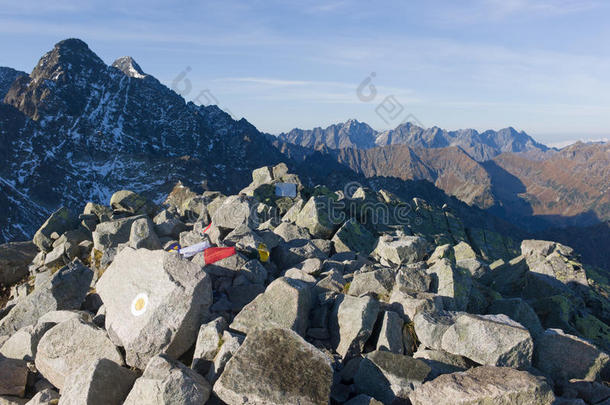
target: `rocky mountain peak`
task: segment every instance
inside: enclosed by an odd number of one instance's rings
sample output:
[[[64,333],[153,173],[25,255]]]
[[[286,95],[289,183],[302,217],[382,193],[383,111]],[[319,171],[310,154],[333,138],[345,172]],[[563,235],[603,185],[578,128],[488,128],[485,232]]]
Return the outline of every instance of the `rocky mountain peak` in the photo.
[[[117,59],[113,62],[112,66],[120,70],[128,76],[134,78],[141,79],[147,77],[141,68],[131,56],[125,56]]]
[[[57,43],[52,50],[48,52],[42,57],[30,76],[34,80],[45,79],[55,81],[73,79],[82,73],[105,69],[106,65],[94,52],[90,50],[87,44],[81,40],[72,38],[64,40]]]

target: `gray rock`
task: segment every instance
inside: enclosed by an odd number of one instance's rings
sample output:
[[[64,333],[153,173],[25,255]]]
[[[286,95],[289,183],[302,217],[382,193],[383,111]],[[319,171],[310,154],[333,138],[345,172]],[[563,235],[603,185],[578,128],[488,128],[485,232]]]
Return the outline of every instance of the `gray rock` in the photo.
[[[336,252],[340,253],[341,252],[353,251],[368,256],[375,247],[376,239],[373,234],[353,218],[350,218],[339,228],[333,237],[332,240]]]
[[[372,255],[383,263],[391,263],[396,265],[400,265],[406,263],[413,263],[422,261],[427,253],[429,245],[427,241],[423,238],[418,236],[410,236],[402,235],[398,236],[382,235],[379,239]]]
[[[256,211],[257,202],[254,198],[243,196],[232,196],[225,199],[212,216],[212,223],[213,223],[222,230],[230,231],[244,224],[251,229],[256,229],[259,223]]]
[[[57,324],[73,319],[80,319],[86,322],[91,322],[92,318],[91,313],[86,311],[76,310],[59,310],[47,312],[38,319],[38,324],[46,323]]]
[[[229,332],[230,331],[224,331],[221,338],[220,345],[206,376],[207,381],[213,384],[223,372],[226,365],[240,347],[244,340],[244,336]]]
[[[70,210],[64,207],[62,207],[52,213],[42,226],[38,229],[33,238],[33,243],[42,251],[47,252],[51,250],[53,242],[51,236],[54,232],[60,235],[69,230],[78,227],[78,220],[74,216]]]
[[[460,371],[463,371],[471,367],[472,362],[462,356],[452,354],[441,350],[425,349],[421,346],[413,355],[414,358],[420,359],[430,366],[432,370],[429,376],[431,380],[443,374],[449,374]]]
[[[37,246],[30,242],[13,242],[13,243],[0,244],[0,284],[7,286],[15,283],[19,281],[29,274],[28,267],[38,253]]]
[[[50,278],[44,282],[30,294],[19,301],[4,318],[0,320],[0,336],[13,334],[23,327],[35,324],[40,317],[49,312],[59,310],[80,308],[89,289],[93,275],[92,271],[81,263],[77,261],[59,270]]]
[[[533,341],[528,330],[521,325],[502,314],[498,315],[481,315],[463,314],[458,316],[453,325],[443,334],[441,346],[442,350],[469,358],[479,364],[526,369],[531,366],[533,350]]]
[[[567,334],[558,329],[548,329],[538,337],[535,349],[535,367],[551,376],[555,382],[564,382],[571,379],[579,379],[589,381],[599,380],[610,368],[610,360],[609,356],[587,341],[578,337]]]
[[[610,398],[610,386],[606,383],[602,382],[578,380],[573,379],[563,386],[564,396],[566,391],[575,392],[579,398],[583,398],[586,402],[586,403],[593,404],[607,405],[608,401]]]
[[[109,207],[91,202],[87,202],[84,208],[83,213],[85,215],[93,215],[97,218],[97,222],[104,222],[109,221],[112,215],[112,209]]]
[[[292,268],[285,271],[283,275],[285,277],[303,281],[309,283],[313,286],[316,284],[317,280],[315,277],[303,271],[296,268]]]
[[[92,249],[102,252],[117,246],[122,243],[127,243],[130,238],[132,224],[139,219],[146,218],[145,216],[136,216],[134,217],[124,218],[106,222],[99,223],[92,235],[94,245]]]
[[[26,405],[56,405],[60,397],[59,393],[54,390],[49,388],[45,388],[37,393]]]
[[[301,281],[282,277],[272,282],[265,291],[242,309],[236,316],[231,324],[231,329],[248,334],[254,329],[266,327],[280,327],[293,330],[303,336],[305,335],[308,325],[309,312],[313,306],[314,302],[310,285]]]
[[[402,318],[398,313],[391,311],[385,311],[382,318],[381,328],[379,334],[376,346],[377,350],[382,351],[388,351],[397,354],[404,354],[403,341],[403,328],[404,322]]]
[[[391,308],[402,316],[412,321],[418,312],[438,312],[444,310],[443,297],[433,293],[411,292],[398,288],[394,288],[388,302]]]
[[[8,395],[24,397],[26,384],[29,371],[26,362],[22,360],[6,358],[0,354],[0,395]]]
[[[346,402],[345,405],[382,405],[382,402],[378,401],[375,399],[367,395],[363,394],[359,394],[359,395]]]
[[[295,266],[299,263],[307,259],[318,259],[322,260],[326,259],[328,255],[321,251],[311,240],[305,239],[297,239],[286,243],[282,243],[272,251],[272,259],[277,265],[280,270],[285,270]]]
[[[214,386],[214,391],[219,398],[229,405],[248,404],[282,404],[325,405],[329,403],[333,372],[329,358],[294,332],[286,329],[267,329],[251,333],[226,366],[224,371]]]
[[[296,223],[299,227],[306,228],[314,238],[330,239],[334,232],[339,226],[339,218],[338,213],[333,205],[333,200],[326,196],[314,196],[309,199],[297,216]]]
[[[162,405],[166,404],[179,405],[196,405],[205,404],[209,398],[211,391],[210,385],[201,375],[164,355],[159,355],[150,359],[142,376],[138,378],[123,405]]]
[[[511,298],[509,299],[501,299],[493,301],[487,311],[491,314],[504,314],[516,321],[529,330],[531,335],[535,339],[544,332],[543,328],[538,317],[529,304],[519,298]]]
[[[136,372],[130,370],[122,367],[118,364],[106,358],[101,358],[88,363],[84,364],[68,376],[65,381],[64,387],[61,391],[61,397],[59,401],[59,405],[121,405],[126,398],[138,376]]]
[[[156,209],[153,203],[148,200],[144,197],[138,194],[128,190],[121,190],[114,193],[111,197],[110,202],[110,206],[115,213],[123,213],[133,215],[137,215],[142,214],[150,216],[154,216]]]
[[[355,273],[352,281],[351,281],[348,293],[354,296],[361,296],[366,294],[375,293],[379,298],[383,297],[387,301],[390,295],[394,285],[394,281],[396,272],[392,269],[388,268],[381,268],[370,271]]]
[[[199,327],[206,316],[212,301],[211,279],[197,264],[182,258],[177,254],[163,251],[135,250],[128,247],[116,256],[115,260],[98,281],[96,288],[105,305],[106,311],[106,328],[114,343],[125,348],[127,355],[127,363],[132,366],[143,368],[153,356],[162,352],[176,359],[195,343]]]
[[[424,347],[437,350],[442,350],[442,342],[443,336],[448,329],[455,323],[459,313],[446,311],[432,312],[427,312],[423,311],[418,313],[413,317],[414,327],[418,339]]]
[[[418,266],[418,263],[410,266],[401,266],[396,273],[394,288],[410,292],[429,292],[432,283],[432,279],[425,269]]]
[[[291,223],[287,222],[283,222],[272,231],[286,242],[288,242],[297,239],[310,239],[310,235],[307,229],[303,228]]]
[[[202,268],[205,267],[205,272],[213,276],[233,278],[242,272],[243,267],[248,263],[249,259],[240,253],[233,255],[209,265],[205,265],[205,258],[203,252],[197,254],[193,257],[192,262],[198,265]]]
[[[46,332],[55,325],[54,323],[40,322],[35,325],[30,325],[22,328],[10,337],[0,348],[0,354],[8,358],[25,360],[29,361],[33,361],[35,358],[39,341]]]
[[[359,298],[346,295],[340,295],[335,302],[332,312],[330,316],[329,324],[331,335],[331,342],[336,352],[344,359],[360,354],[366,342],[371,335],[379,310],[379,302],[369,297],[363,297]]]
[[[421,385],[432,369],[425,362],[408,356],[392,353],[385,351],[374,351],[365,355],[363,360],[359,363],[359,367],[354,377],[354,382],[357,391],[371,396],[385,404],[392,404],[395,400],[400,399],[406,400],[411,392],[416,388]]]
[[[418,387],[409,397],[413,405],[446,405],[461,404],[484,405],[490,404],[501,405],[523,404],[536,405],[551,405],[555,399],[552,389],[546,381],[542,378],[534,376],[524,371],[501,367],[483,366],[474,368],[464,372],[443,375]]]
[[[446,259],[441,259],[426,271],[432,278],[432,290],[444,298],[444,307],[448,309],[461,310],[465,310],[468,304],[469,299],[472,287],[472,279],[470,274],[458,268]]]
[[[26,399],[13,396],[8,396],[0,395],[0,405],[24,405],[29,401]]]
[[[80,367],[85,364],[104,358],[111,360],[119,364],[124,364],[121,354],[111,341],[103,330],[77,319],[72,319],[55,326],[46,333],[39,342],[35,363],[38,371],[57,388],[64,390],[66,378]]]
[[[186,230],[186,226],[179,218],[172,214],[167,210],[163,210],[153,218],[155,232],[159,237],[163,237],[167,236],[172,237],[178,237],[182,231]]]
[[[138,249],[143,248],[153,250],[161,249],[161,243],[154,231],[154,224],[148,217],[135,220],[132,224],[129,239],[129,245],[134,249]]]
[[[535,240],[524,240],[521,245],[521,250],[524,257],[531,272],[551,277],[569,286],[578,285],[588,287],[588,283],[586,273],[583,267],[574,260],[574,254],[573,249],[564,245],[554,242]]]
[[[296,223],[299,214],[305,204],[305,203],[302,199],[298,199],[286,212],[282,218],[282,222]]]
[[[323,293],[332,292],[338,293],[343,292],[346,285],[346,282],[341,272],[337,270],[331,270],[326,276],[316,283],[314,288],[314,292],[316,296]]]
[[[221,317],[219,317],[205,324],[201,325],[198,335],[193,356],[193,360],[191,368],[195,370],[201,375],[205,375],[208,371],[221,345],[223,332],[227,329],[228,325],[225,319]]]

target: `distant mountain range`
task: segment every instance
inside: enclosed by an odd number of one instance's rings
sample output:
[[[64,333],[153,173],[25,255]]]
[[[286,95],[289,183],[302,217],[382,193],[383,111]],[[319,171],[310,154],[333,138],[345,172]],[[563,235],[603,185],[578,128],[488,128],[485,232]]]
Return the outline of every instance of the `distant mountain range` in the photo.
[[[357,120],[310,130],[295,129],[278,137],[262,133],[244,119],[237,121],[215,106],[199,106],[185,100],[142,69],[131,57],[121,57],[108,66],[79,39],[62,40],[43,56],[30,74],[0,67],[0,182],[0,242],[28,239],[50,213],[63,204],[79,213],[83,201],[107,203],[113,191],[130,188],[160,202],[178,180],[196,190],[207,187],[232,194],[249,184],[251,169],[284,161],[305,182],[338,188],[352,180],[375,189],[384,188],[406,199],[418,197],[452,210],[474,236],[490,229],[517,239],[540,233],[577,247],[589,263],[610,267],[602,251],[607,248],[610,213],[610,146],[606,144],[576,144],[560,150],[547,148],[524,133],[511,128],[495,131],[424,129],[408,123],[382,133]],[[585,228],[589,243],[580,243]],[[570,233],[561,227],[572,226]]]
[[[469,156],[478,161],[485,161],[505,152],[546,152],[549,148],[537,142],[524,132],[519,132],[511,127],[497,131],[489,130],[480,133],[473,129],[466,129],[454,131],[449,131],[435,127],[425,129],[408,122],[404,123],[393,129],[381,132],[376,131],[367,124],[353,120],[349,120],[344,123],[335,124],[323,129],[319,127],[309,130],[295,129],[277,136],[280,140],[309,148],[318,149],[323,146],[333,149],[351,148],[368,149],[379,146],[398,145],[406,145],[413,148],[443,148],[455,146],[466,152]]]

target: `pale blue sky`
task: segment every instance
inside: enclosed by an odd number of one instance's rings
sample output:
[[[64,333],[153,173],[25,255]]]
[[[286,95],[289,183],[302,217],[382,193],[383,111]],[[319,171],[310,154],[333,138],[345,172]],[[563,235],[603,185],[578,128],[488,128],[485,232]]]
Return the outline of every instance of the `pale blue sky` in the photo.
[[[0,1],[0,65],[30,71],[55,42],[68,37],[82,38],[107,64],[121,56],[132,55],[145,71],[169,85],[185,68],[193,89],[184,97],[191,100],[206,90],[236,117],[245,117],[261,130],[276,133],[298,127],[323,126],[353,118],[367,122],[378,130],[394,126],[410,114],[427,127],[435,125],[450,129],[469,127],[482,129],[512,126],[526,131],[542,142],[554,144],[576,139],[597,139],[610,137],[610,2],[603,0],[496,0],[382,1],[244,1],[232,0],[192,2],[130,1],[38,1]],[[367,103],[357,97],[356,88],[372,73],[377,96]],[[395,119],[382,109],[393,100],[403,107]]]

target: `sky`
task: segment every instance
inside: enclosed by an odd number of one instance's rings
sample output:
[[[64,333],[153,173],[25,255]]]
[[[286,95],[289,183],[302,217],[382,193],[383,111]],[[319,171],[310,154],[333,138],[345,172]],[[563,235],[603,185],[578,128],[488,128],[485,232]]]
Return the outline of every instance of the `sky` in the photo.
[[[356,119],[382,131],[409,120],[425,127],[495,129],[512,126],[549,145],[562,145],[578,140],[597,140],[610,138],[610,4],[607,0],[473,0],[383,1],[306,0],[136,1],[0,1],[0,65],[31,72],[40,57],[62,39],[76,37],[81,39],[109,65],[118,57],[131,55],[144,70],[197,104],[216,104],[237,118],[244,117],[262,131],[276,134],[296,127],[306,129]]]

